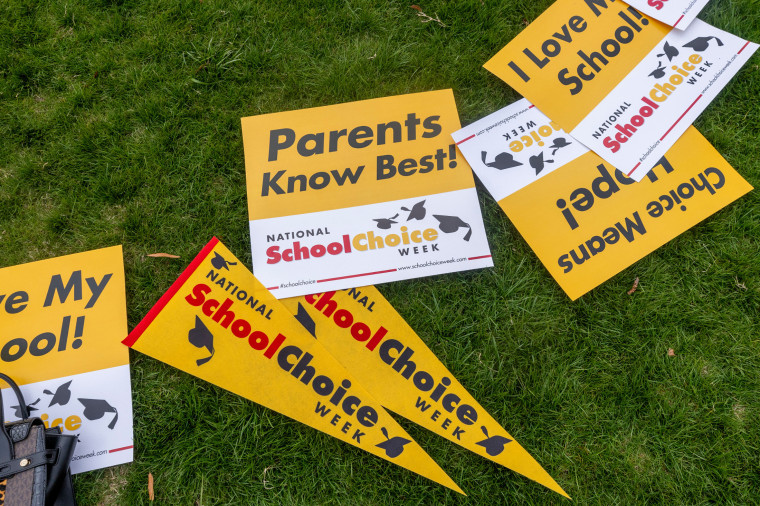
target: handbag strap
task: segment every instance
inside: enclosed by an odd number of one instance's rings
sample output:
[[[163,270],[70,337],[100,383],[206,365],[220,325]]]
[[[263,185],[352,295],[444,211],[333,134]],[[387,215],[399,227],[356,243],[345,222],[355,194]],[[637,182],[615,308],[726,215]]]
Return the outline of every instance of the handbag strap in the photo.
[[[12,441],[5,427],[4,408],[2,396],[0,394],[0,463],[5,463],[12,460],[14,455]],[[10,385],[17,398],[23,419],[29,418],[29,413],[23,396],[17,384],[7,375],[0,373],[0,378]]]
[[[59,448],[44,450],[0,464],[0,480],[18,473],[32,469],[41,465],[53,465],[57,462],[59,454]]]

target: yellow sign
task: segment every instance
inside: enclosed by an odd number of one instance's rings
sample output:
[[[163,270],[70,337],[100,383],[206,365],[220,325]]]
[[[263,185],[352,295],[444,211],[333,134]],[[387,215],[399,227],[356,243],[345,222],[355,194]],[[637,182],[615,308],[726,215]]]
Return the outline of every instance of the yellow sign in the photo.
[[[566,493],[520,444],[489,415],[445,367],[398,313],[373,285],[281,300],[302,325],[334,356],[388,409],[486,458],[511,469],[567,497]]]
[[[624,174],[639,182],[676,141],[757,49],[757,45],[698,20],[693,21],[685,30],[674,29],[620,1],[606,0],[558,0],[483,66],[513,87],[567,132]]]
[[[746,193],[752,188],[720,155],[695,128],[691,126],[641,182],[636,182],[589,150],[576,139],[560,129],[525,99],[516,102],[477,121],[452,135],[465,157],[470,160],[477,175],[560,285],[573,300],[577,298]],[[500,165],[488,162],[492,157],[500,161]],[[501,170],[507,161],[511,167]]]
[[[630,72],[632,68],[658,44],[672,28],[649,18],[626,4],[612,0],[558,0],[483,66],[502,79],[537,106],[548,116],[559,123],[568,133]]]
[[[452,90],[441,90],[242,118],[253,267],[258,279],[279,298],[308,294],[319,289],[330,290],[493,266],[470,166],[459,155],[448,134],[461,127]]]
[[[553,276],[571,298],[575,299],[753,189],[726,161],[695,128],[690,127],[667,154],[641,182],[635,183],[590,151],[501,200],[499,204]]]
[[[119,343],[127,327],[124,273],[121,246],[117,246],[0,269],[0,327],[3,331],[0,358],[3,370],[21,385],[128,364],[128,351]]]
[[[291,315],[231,252],[215,238],[209,242],[123,343],[132,348],[255,402],[461,493],[460,489],[411,437],[407,434],[353,376],[346,371],[321,344],[305,331]]]
[[[59,427],[64,433],[81,435],[72,459],[71,470],[74,474],[133,461],[132,408],[128,349],[121,344],[127,329],[124,269],[121,245],[0,269],[0,370],[17,381],[33,416],[39,417],[48,428]],[[15,409],[15,416],[20,418],[21,412]]]
[[[474,187],[474,181],[467,163],[450,150],[451,142],[448,134],[461,126],[451,90],[442,90],[242,118],[242,124],[250,221],[254,220],[331,210],[419,196],[421,189],[432,194]]]

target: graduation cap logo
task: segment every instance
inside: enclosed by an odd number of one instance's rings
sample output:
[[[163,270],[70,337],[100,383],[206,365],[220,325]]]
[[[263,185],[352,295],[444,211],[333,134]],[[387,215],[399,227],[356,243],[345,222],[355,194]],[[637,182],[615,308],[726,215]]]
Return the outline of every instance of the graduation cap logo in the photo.
[[[11,406],[11,408],[15,410],[15,417],[20,419],[23,418],[23,414],[21,410],[21,405],[16,405],[18,406]],[[36,411],[38,409],[34,407],[33,406],[40,402],[40,398],[37,399],[37,400],[31,403],[26,406],[27,410],[27,412],[31,414],[32,411]]]
[[[295,316],[296,319],[312,336],[316,338],[316,324],[302,304],[299,302],[298,304],[297,313]]]
[[[673,46],[672,46],[666,41],[663,47],[663,53],[656,55],[659,57],[666,56],[668,59],[668,61],[672,61],[672,59],[679,55],[679,51]]]
[[[564,147],[568,146],[573,143],[568,141],[563,137],[558,137],[554,139],[552,143],[549,147],[549,149],[552,149],[552,154],[553,156],[556,152],[556,151]]]
[[[481,151],[481,158],[483,162],[486,166],[500,170],[506,169],[523,165],[521,162],[514,160],[513,155],[507,152],[503,152],[496,155],[493,162],[486,162],[487,156],[486,151]]]
[[[538,154],[539,155],[534,155],[529,158],[529,163],[531,167],[535,169],[537,175],[543,170],[545,163],[553,163],[555,160],[548,160],[544,161],[543,155],[543,151]]]
[[[197,365],[200,366],[208,362],[213,357],[215,352],[213,344],[213,334],[208,329],[202,321],[199,316],[196,315],[195,320],[195,327],[188,332],[188,339],[191,344],[198,348],[205,348],[212,354],[208,357],[196,360]]]
[[[218,252],[214,252],[215,256],[211,261],[212,266],[218,269],[224,269],[229,270],[229,265],[237,265],[237,262],[229,262],[222,257]]]
[[[722,41],[718,38],[714,36],[702,36],[696,38],[689,42],[683,45],[683,47],[689,47],[695,51],[700,52],[704,51],[708,48],[710,39],[715,39],[719,47],[723,45]]]
[[[108,425],[108,429],[114,429],[118,419],[118,413],[115,407],[111,406],[106,400],[100,399],[78,398],[78,400],[84,407],[83,416],[91,421],[101,419],[105,413],[115,413],[114,417]]]
[[[381,427],[381,431],[387,440],[380,443],[375,446],[384,450],[389,458],[394,458],[400,455],[404,450],[404,446],[412,440],[410,440],[399,436],[389,437],[388,432],[385,427]]]
[[[377,222],[377,227],[380,229],[390,229],[392,225],[393,224],[398,223],[394,219],[398,218],[399,214],[397,214],[390,218],[372,219]]]
[[[499,435],[489,436],[488,432],[485,426],[481,426],[481,430],[485,435],[487,439],[474,443],[485,448],[486,452],[489,456],[498,456],[504,449],[505,445],[513,440]]]
[[[413,219],[417,220],[421,220],[425,218],[426,214],[426,209],[424,208],[425,200],[415,203],[411,210],[405,207],[401,207],[401,209],[410,213],[407,218],[407,222]]]
[[[58,386],[54,393],[46,389],[42,392],[45,394],[54,396],[53,397],[50,402],[49,407],[57,404],[62,406],[66,405],[69,401],[71,397],[71,392],[69,388],[73,380],[71,380]]]
[[[452,233],[463,227],[469,229],[467,233],[463,238],[465,241],[469,241],[472,233],[472,229],[470,225],[459,218],[455,216],[439,215],[433,215],[439,222],[439,229],[446,233]]]
[[[658,60],[658,67],[647,75],[650,76],[656,79],[658,79],[662,78],[665,74],[665,68],[662,64],[662,62]]]

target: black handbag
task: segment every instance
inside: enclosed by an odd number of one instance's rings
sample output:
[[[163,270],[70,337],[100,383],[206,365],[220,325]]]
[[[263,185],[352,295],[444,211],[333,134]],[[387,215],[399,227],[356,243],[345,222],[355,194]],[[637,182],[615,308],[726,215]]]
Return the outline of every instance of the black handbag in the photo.
[[[59,426],[48,430],[39,417],[30,417],[23,395],[15,382],[5,374],[0,373],[0,378],[10,385],[17,398],[22,420],[5,424],[2,396],[0,396],[0,506],[64,506],[75,505],[69,465],[77,442],[77,436],[62,434]]]

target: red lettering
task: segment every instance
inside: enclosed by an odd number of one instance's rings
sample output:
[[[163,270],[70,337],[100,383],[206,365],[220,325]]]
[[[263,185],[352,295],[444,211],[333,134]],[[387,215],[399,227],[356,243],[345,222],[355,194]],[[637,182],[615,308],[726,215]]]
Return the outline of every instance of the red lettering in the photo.
[[[186,297],[186,301],[193,306],[198,306],[202,304],[205,299],[205,295],[211,292],[211,288],[204,284],[199,284],[192,288],[192,293]]]

